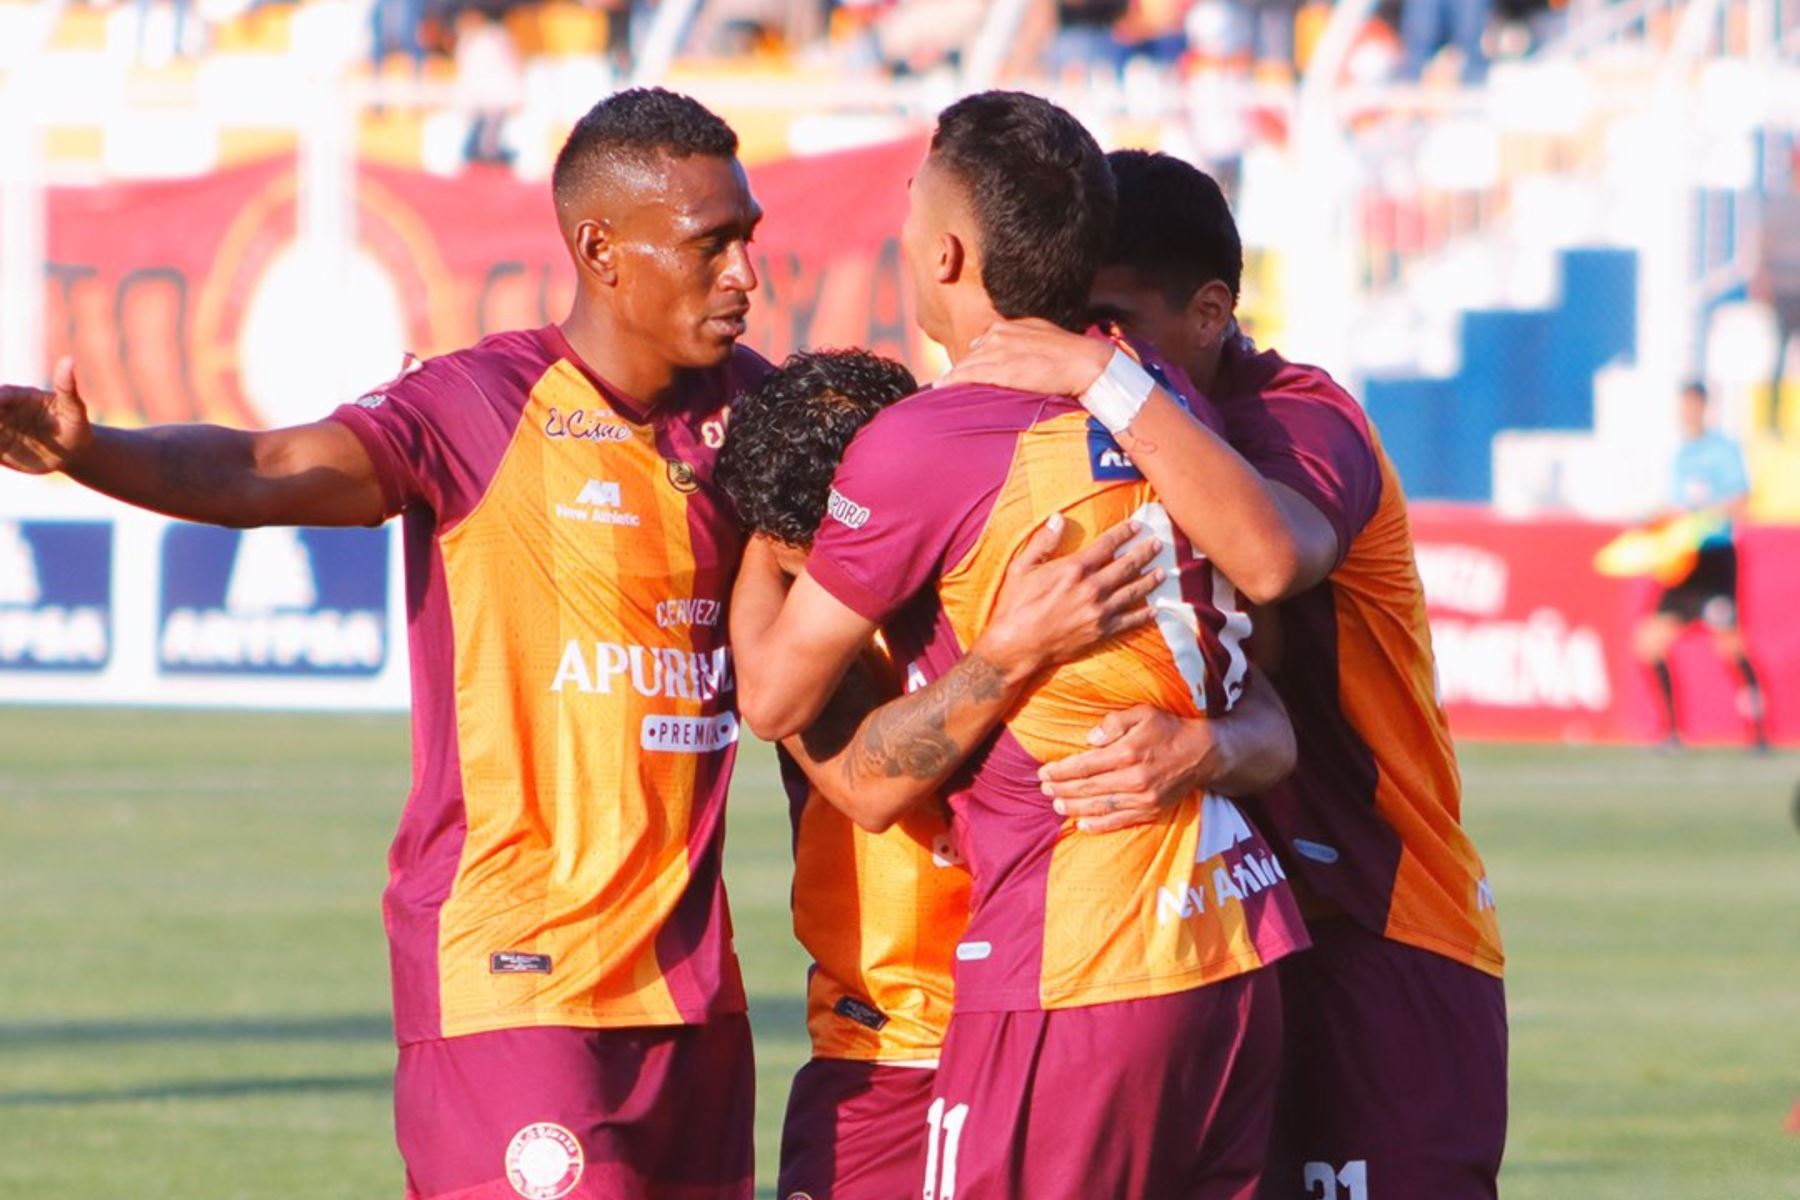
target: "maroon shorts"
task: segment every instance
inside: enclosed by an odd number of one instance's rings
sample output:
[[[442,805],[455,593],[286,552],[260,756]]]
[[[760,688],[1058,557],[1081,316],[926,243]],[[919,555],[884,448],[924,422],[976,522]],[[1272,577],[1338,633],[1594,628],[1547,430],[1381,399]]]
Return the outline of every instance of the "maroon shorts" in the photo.
[[[1314,948],[1280,963],[1287,1035],[1281,1091],[1262,1200],[1491,1200],[1495,1195],[1505,1139],[1507,1112],[1507,1024],[1502,981],[1437,954],[1378,937],[1345,920],[1314,925]]]
[[[407,1171],[407,1200],[749,1200],[753,1189],[754,1066],[748,1021],[741,1013],[693,1026],[601,1030],[553,1027],[502,1030],[401,1047],[396,1076],[396,1134]]]
[[[782,1139],[777,1198],[808,1197],[813,1200],[915,1200],[920,1191],[925,1164],[927,1117],[936,1073],[934,1069],[832,1059],[812,1059],[797,1072],[790,1094]]]
[[[1279,1070],[1281,1015],[1278,977],[1271,968],[1170,996],[1051,1011],[956,1014],[950,1024],[928,1120],[924,1200],[1092,1200],[1096,1197],[1179,1198],[1183,1200],[1250,1200],[1256,1192],[1265,1157]]]

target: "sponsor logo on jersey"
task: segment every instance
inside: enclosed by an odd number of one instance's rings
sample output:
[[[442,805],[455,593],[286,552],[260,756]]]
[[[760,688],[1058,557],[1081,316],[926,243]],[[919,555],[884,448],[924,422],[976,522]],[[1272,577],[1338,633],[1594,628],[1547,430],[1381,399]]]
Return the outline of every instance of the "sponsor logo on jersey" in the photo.
[[[735,684],[729,648],[720,647],[710,651],[694,652],[672,647],[650,647],[612,642],[585,643],[571,638],[566,644],[549,690],[559,692],[570,690],[583,694],[633,693],[646,698],[672,698],[711,701],[731,691]]]
[[[553,1122],[539,1122],[522,1128],[509,1143],[505,1157],[506,1175],[515,1192],[526,1200],[559,1200],[570,1193],[581,1180],[585,1165],[584,1151],[578,1139],[566,1128]]]
[[[942,868],[962,867],[966,865],[966,861],[956,847],[953,836],[948,830],[934,837],[931,848],[933,867]]]
[[[582,487],[573,504],[556,503],[555,514],[562,519],[592,523],[637,527],[642,523],[638,514],[623,510],[622,486],[616,482],[589,479]]]
[[[111,575],[112,525],[100,522],[0,522],[0,670],[72,672],[98,671],[109,662],[111,642]]]
[[[548,410],[543,428],[544,435],[551,438],[567,438],[604,443],[621,443],[631,440],[634,435],[631,427],[620,421],[610,412],[584,409],[563,410],[553,407]]]
[[[389,534],[382,530],[299,529],[277,528],[238,531],[195,526],[171,526],[164,535],[157,658],[163,671],[173,674],[216,674],[373,676],[386,662]]]
[[[1307,839],[1295,838],[1291,844],[1297,854],[1312,861],[1324,864],[1333,864],[1339,861],[1340,853],[1335,847]]]
[[[659,601],[656,606],[656,620],[659,628],[700,627],[716,627],[723,607],[719,600],[706,598],[679,598]]]
[[[866,525],[872,514],[869,508],[854,501],[841,493],[835,487],[830,490],[827,509],[827,514],[830,518],[851,529],[859,529]]]
[[[714,753],[738,742],[740,728],[737,716],[731,712],[705,717],[667,716],[646,716],[642,724],[640,745],[647,751],[696,754]]]
[[[990,942],[984,941],[966,941],[958,944],[956,950],[956,959],[964,962],[983,961],[990,957],[992,952],[992,946]]]
[[[1477,913],[1496,909],[1496,900],[1494,891],[1488,878],[1484,876],[1477,882],[1476,897],[1476,905]]]
[[[1087,444],[1092,476],[1094,481],[1140,481],[1143,476],[1107,430],[1097,419],[1090,417],[1087,423]]]
[[[716,417],[703,422],[701,429],[702,442],[708,448],[717,449],[723,446],[731,409],[727,408]]]
[[[1159,886],[1156,898],[1157,924],[1218,911],[1231,901],[1240,901],[1286,881],[1285,872],[1274,855],[1256,848],[1254,834],[1238,806],[1229,799],[1208,793],[1202,801],[1201,834],[1195,858],[1197,864],[1213,862],[1210,897],[1205,878],[1190,881],[1184,888]],[[1250,848],[1239,852],[1248,843]]]

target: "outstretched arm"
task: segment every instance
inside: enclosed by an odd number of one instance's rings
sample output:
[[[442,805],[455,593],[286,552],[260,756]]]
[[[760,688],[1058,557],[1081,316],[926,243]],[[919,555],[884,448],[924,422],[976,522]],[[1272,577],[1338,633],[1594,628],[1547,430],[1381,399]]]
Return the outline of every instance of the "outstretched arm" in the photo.
[[[62,359],[55,369],[52,390],[0,386],[0,465],[30,474],[64,473],[84,485],[129,503],[182,519],[238,527],[281,524],[374,525],[388,515],[374,465],[357,436],[333,421],[265,432],[251,432],[206,425],[172,425],[125,431],[92,425],[77,387],[72,359]]]
[[[1338,561],[1337,535],[1322,513],[1292,489],[1265,481],[1224,439],[1205,427],[1159,385],[1154,385],[1142,406],[1114,436],[1156,492],[1175,526],[1254,603],[1270,603],[1314,585],[1326,576]],[[946,382],[982,382],[1079,397],[1089,405],[1091,390],[1108,370],[1116,349],[1110,342],[1074,334],[1040,320],[1000,321],[982,335],[977,346],[946,376]]]
[[[891,699],[864,664],[853,664],[819,718],[803,733],[784,740],[784,745],[825,798],[863,828],[880,833],[920,802],[938,794],[949,778],[1006,717],[1037,674],[1149,622],[1153,616],[1145,601],[1161,577],[1160,571],[1144,572],[1158,548],[1153,538],[1114,558],[1136,529],[1126,522],[1075,554],[1051,560],[1062,530],[1057,518],[1036,532],[1010,567],[990,623],[965,656],[940,678],[914,692]]]

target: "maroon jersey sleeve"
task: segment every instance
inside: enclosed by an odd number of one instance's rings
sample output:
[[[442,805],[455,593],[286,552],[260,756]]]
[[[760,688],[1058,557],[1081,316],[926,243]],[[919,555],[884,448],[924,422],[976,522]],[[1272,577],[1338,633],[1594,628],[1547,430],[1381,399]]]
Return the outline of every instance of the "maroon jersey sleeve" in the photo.
[[[1005,472],[988,469],[997,452],[1010,453],[1011,438],[967,436],[958,419],[979,411],[979,389],[955,389],[948,418],[942,392],[932,406],[905,401],[881,413],[852,441],[836,474],[827,509],[808,560],[807,572],[834,597],[868,620],[883,624],[973,543]]]
[[[478,363],[462,361],[470,352],[430,360],[332,413],[328,418],[352,430],[370,456],[383,492],[385,515],[390,516],[420,505],[436,513],[440,527],[447,527],[469,513],[485,489],[487,476],[510,440],[518,417],[517,408],[492,401],[493,389],[483,387]]]
[[[1323,513],[1337,536],[1337,565],[1341,564],[1355,537],[1374,516],[1381,497],[1380,468],[1366,421],[1356,403],[1327,377],[1308,368],[1285,364],[1258,389],[1231,396],[1224,406],[1227,435],[1234,447],[1268,479],[1292,488]]]

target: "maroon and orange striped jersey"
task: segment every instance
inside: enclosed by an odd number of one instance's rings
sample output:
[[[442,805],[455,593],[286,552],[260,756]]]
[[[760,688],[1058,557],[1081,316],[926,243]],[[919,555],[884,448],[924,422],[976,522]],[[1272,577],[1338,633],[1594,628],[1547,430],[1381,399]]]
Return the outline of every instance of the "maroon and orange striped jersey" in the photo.
[[[426,364],[332,416],[361,439],[380,476],[389,514],[404,513],[413,694],[414,784],[392,848],[384,906],[392,953],[397,1033],[403,1043],[534,1024],[596,1027],[685,1024],[745,1008],[720,875],[724,799],[738,735],[724,607],[742,547],[736,524],[710,478],[732,399],[768,367],[742,349],[726,365],[684,378],[675,396],[648,413],[586,368],[555,327],[500,335]]]
[[[1248,625],[1232,586],[1188,546],[1116,443],[1070,399],[962,385],[923,392],[882,412],[852,441],[807,568],[816,581],[847,606],[881,625],[896,656],[932,678],[950,668],[991,614],[1007,567],[1033,531],[1053,512],[1063,513],[1071,547],[1132,516],[1161,541],[1166,578],[1153,599],[1158,621],[1052,673],[1027,696],[949,794],[958,846],[973,872],[972,917],[956,949],[955,1004],[958,1012],[1073,1007],[1183,991],[1258,968],[1305,944],[1305,933],[1277,861],[1229,799],[1197,795],[1150,826],[1101,836],[1084,835],[1054,813],[1036,778],[1040,764],[1086,749],[1088,732],[1109,712],[1145,703],[1184,715],[1224,712],[1242,686]]]
[[[1283,658],[1275,680],[1295,726],[1300,762],[1293,776],[1258,803],[1256,814],[1275,839],[1310,916],[1345,915],[1377,935],[1443,955],[1498,977],[1504,963],[1494,899],[1481,859],[1461,823],[1460,775],[1444,712],[1437,699],[1435,664],[1401,483],[1361,408],[1321,370],[1294,364],[1239,339],[1228,344],[1213,391],[1235,446],[1268,477],[1296,489],[1322,512],[1337,531],[1341,560],[1326,582],[1278,606]]]

